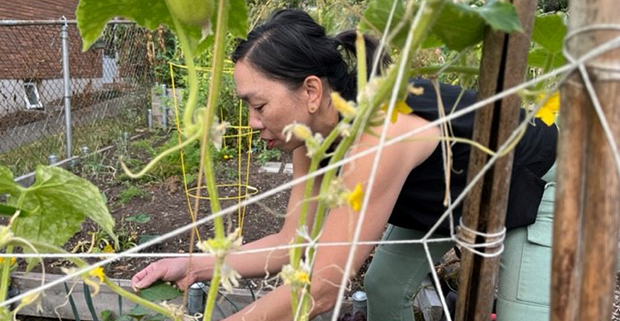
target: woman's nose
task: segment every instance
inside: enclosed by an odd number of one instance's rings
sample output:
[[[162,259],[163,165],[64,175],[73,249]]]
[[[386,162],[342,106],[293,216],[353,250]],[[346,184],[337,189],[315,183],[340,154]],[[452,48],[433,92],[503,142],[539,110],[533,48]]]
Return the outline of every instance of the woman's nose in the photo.
[[[264,129],[264,125],[258,114],[253,108],[249,108],[248,114],[249,116],[249,125],[252,129],[256,129],[259,130]]]

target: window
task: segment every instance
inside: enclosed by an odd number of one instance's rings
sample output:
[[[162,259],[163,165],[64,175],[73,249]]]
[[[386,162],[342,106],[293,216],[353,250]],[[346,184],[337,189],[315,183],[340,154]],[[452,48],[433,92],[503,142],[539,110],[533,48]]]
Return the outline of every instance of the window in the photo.
[[[26,107],[29,109],[38,109],[43,108],[43,106],[40,100],[37,84],[33,82],[28,82],[24,83],[24,90],[25,92],[24,99],[26,103]]]

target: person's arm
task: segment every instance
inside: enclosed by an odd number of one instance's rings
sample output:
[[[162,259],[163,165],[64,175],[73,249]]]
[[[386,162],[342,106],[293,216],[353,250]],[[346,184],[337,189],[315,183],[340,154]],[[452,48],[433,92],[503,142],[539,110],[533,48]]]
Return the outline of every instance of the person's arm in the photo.
[[[132,285],[136,288],[145,288],[157,280],[174,281],[180,289],[184,290],[196,281],[207,280],[211,279],[214,265],[214,257],[193,257],[189,271],[187,269],[190,260],[186,258],[165,259],[154,262],[132,277]],[[277,273],[283,265],[289,262],[289,250],[273,250],[275,251],[236,255],[228,255],[225,260],[227,264],[244,278],[261,277],[269,273]],[[289,243],[295,235],[301,211],[300,205],[303,199],[305,183],[293,185],[287,207],[287,214],[282,229],[277,233],[243,245],[240,250],[247,250],[273,247]],[[306,175],[309,167],[309,160],[305,155],[305,148],[298,148],[293,154],[293,179]],[[314,214],[316,206],[316,202],[310,202],[309,213]],[[320,179],[315,182],[314,194],[316,194],[320,185]],[[308,218],[311,223],[313,218],[309,214]]]
[[[406,178],[412,169],[425,160],[433,151],[437,145],[436,139],[414,142],[405,142],[386,147],[383,151],[371,194],[366,215],[362,224],[359,241],[371,241],[379,239],[385,227]],[[351,246],[335,247],[334,246],[318,247],[311,287],[311,294],[313,301],[311,318],[333,308],[337,300],[338,288]],[[290,287],[281,286],[225,321],[246,320],[293,320],[290,297]],[[347,207],[332,209],[327,217],[319,243],[344,242],[352,241],[360,214]],[[357,183],[362,183],[366,192],[374,158],[374,153],[346,165],[344,172],[344,185],[351,191]],[[425,120],[415,116],[401,116],[396,124],[390,126],[388,136],[393,137],[426,124]],[[353,264],[353,272],[357,271],[374,246],[357,246]],[[355,154],[377,144],[378,139],[369,135],[363,135],[351,154]],[[424,136],[439,137],[439,128],[432,128],[416,137]]]

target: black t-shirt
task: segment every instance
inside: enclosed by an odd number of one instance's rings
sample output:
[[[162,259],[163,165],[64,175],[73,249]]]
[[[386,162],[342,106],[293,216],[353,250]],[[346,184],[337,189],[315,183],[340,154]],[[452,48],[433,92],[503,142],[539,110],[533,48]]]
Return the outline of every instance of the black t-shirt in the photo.
[[[537,212],[544,190],[545,182],[541,178],[555,162],[558,131],[556,126],[548,126],[536,119],[533,124],[528,125],[527,131],[516,146],[510,188],[506,222],[506,227],[510,229],[529,225],[535,222]],[[445,193],[445,182],[441,144],[439,144],[433,153],[422,163],[411,171],[406,180],[392,212],[389,222],[396,226],[424,231],[428,230],[447,209],[443,204]],[[406,102],[413,109],[413,113],[429,121],[433,121],[439,118],[436,91],[429,80],[413,79],[415,87],[424,87],[423,95],[410,95]],[[452,200],[456,199],[466,186],[470,144],[457,143],[452,146],[452,166],[450,184],[450,191]],[[451,121],[452,131],[455,137],[472,138],[474,116],[472,112]],[[461,91],[460,87],[441,84],[440,90],[446,114],[449,114]],[[459,110],[472,104],[477,101],[475,92],[466,90],[455,110]],[[447,219],[436,232],[444,234],[449,234],[449,223]],[[459,205],[453,212],[456,226],[461,215],[463,205]]]

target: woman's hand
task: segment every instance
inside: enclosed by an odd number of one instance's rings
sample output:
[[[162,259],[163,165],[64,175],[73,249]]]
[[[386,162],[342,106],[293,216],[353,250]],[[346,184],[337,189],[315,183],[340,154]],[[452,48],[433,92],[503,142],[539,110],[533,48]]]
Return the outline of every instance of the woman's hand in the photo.
[[[196,282],[198,278],[196,274],[192,273],[187,273],[189,260],[186,258],[173,258],[171,259],[163,259],[150,264],[144,269],[133,276],[132,281],[132,287],[135,289],[140,289],[148,287],[157,280],[170,281],[174,281],[180,290],[184,291],[192,284]]]

